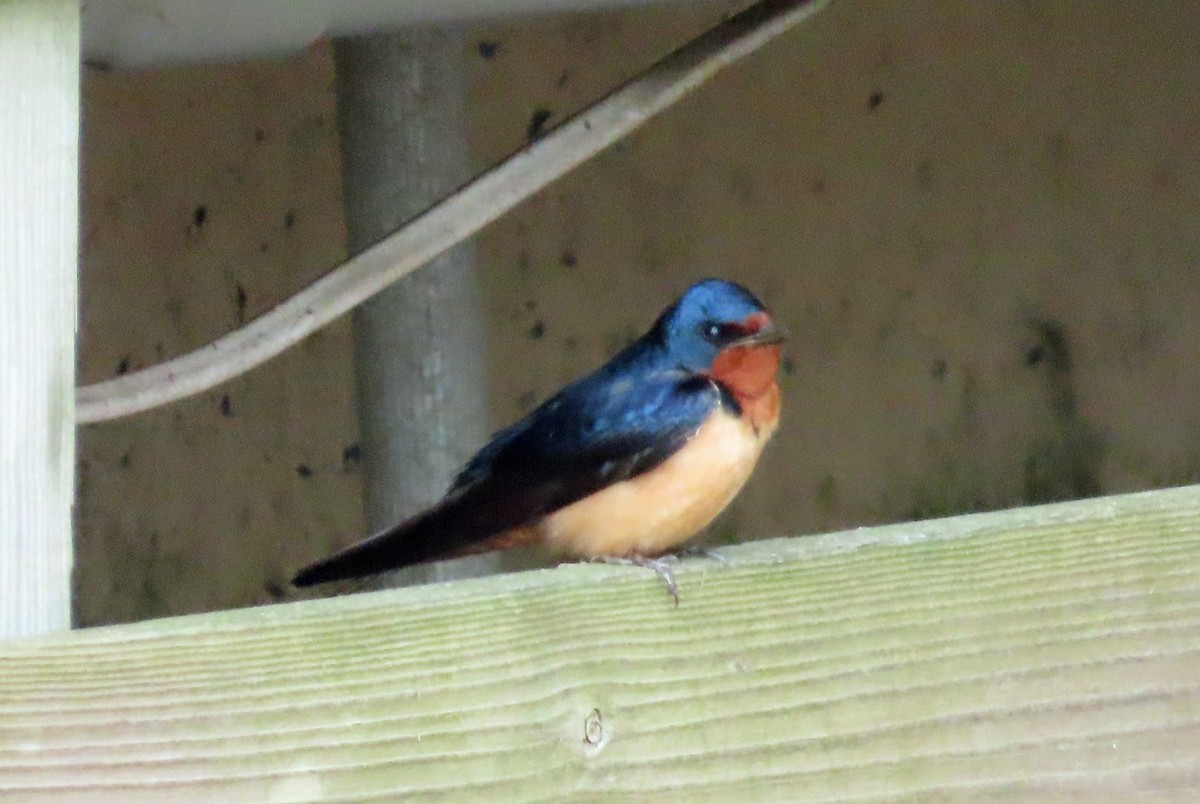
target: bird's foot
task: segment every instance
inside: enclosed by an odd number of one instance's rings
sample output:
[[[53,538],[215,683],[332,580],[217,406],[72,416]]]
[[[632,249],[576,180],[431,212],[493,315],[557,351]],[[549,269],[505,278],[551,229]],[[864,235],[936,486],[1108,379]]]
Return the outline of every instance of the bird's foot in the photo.
[[[594,560],[609,564],[644,567],[653,570],[666,585],[676,607],[678,607],[680,599],[679,592],[672,573],[666,560],[662,558],[652,558],[636,554],[625,556],[604,556]]]

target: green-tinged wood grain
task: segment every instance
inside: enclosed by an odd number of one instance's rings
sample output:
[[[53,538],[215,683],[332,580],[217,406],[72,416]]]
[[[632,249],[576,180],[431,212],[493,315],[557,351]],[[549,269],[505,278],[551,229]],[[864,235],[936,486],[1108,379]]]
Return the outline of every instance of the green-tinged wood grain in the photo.
[[[0,796],[14,800],[283,801],[409,796],[441,800],[847,800],[877,798],[1018,797],[1124,800],[1138,792],[1177,798],[1200,796],[1200,487],[752,544],[728,550],[729,566],[689,559],[678,573],[683,603],[676,610],[656,576],[642,569],[589,565],[0,643]]]

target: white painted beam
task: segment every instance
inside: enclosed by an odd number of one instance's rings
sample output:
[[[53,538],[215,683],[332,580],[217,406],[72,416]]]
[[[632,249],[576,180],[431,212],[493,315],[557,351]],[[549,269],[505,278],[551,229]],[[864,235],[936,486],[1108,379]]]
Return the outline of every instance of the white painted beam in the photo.
[[[392,30],[420,23],[502,17],[523,14],[645,4],[648,0],[253,0],[91,0],[83,4],[84,57],[97,62],[124,66],[201,61],[227,61],[252,57],[275,56],[299,50],[316,40],[327,37]]]
[[[74,401],[77,264],[79,88],[79,6],[76,0],[0,0],[0,637],[35,634],[69,628],[75,426]]]

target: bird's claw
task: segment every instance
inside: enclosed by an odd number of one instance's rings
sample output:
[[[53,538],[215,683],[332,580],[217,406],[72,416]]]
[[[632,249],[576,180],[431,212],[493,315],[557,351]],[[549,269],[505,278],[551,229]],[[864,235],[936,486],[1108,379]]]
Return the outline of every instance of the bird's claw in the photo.
[[[651,558],[635,554],[627,556],[607,556],[594,559],[603,563],[627,566],[637,566],[652,569],[666,585],[676,607],[678,607],[680,600],[678,588],[667,561],[662,558]]]
[[[678,607],[680,600],[679,592],[671,571],[666,561],[659,559],[648,559],[641,557],[635,557],[633,563],[638,566],[642,566],[654,570],[666,585],[668,591],[672,597],[675,607]]]

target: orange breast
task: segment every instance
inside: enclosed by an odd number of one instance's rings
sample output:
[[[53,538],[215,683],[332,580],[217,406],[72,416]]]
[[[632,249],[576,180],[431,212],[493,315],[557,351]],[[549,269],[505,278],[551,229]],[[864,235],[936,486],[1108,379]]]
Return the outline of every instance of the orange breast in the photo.
[[[727,348],[714,360],[710,373],[712,377],[727,387],[741,407],[743,414],[757,430],[766,430],[768,437],[777,425],[780,409],[780,390],[775,378],[781,358],[781,347],[777,345]]]
[[[652,556],[665,552],[697,533],[728,505],[749,477],[774,427],[757,429],[749,419],[718,410],[700,429],[686,445],[657,468],[630,480],[616,483],[547,517],[535,526],[540,539],[558,551],[581,557],[637,555]]]

